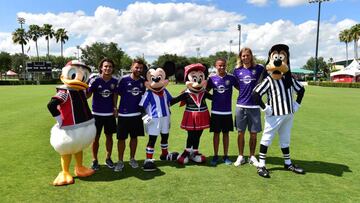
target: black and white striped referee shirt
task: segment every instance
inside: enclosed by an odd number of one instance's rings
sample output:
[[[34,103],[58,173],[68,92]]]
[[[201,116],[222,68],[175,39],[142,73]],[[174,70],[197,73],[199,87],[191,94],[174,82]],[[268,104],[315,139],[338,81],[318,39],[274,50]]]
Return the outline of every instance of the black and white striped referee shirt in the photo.
[[[298,95],[297,101],[300,105],[303,95],[304,91],[304,87],[296,80],[292,77],[292,84],[291,88],[286,89],[284,85],[285,81],[283,77],[281,80],[275,80],[268,75],[262,82],[255,87],[254,92],[260,95],[260,99],[266,92],[267,96],[267,104],[271,106],[273,110],[273,115],[277,116],[289,114],[293,113],[293,100],[294,102],[293,96],[294,90]]]

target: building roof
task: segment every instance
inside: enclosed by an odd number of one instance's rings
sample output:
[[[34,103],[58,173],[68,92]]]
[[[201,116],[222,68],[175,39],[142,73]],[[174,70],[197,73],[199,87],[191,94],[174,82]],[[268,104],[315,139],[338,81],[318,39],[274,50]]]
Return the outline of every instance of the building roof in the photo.
[[[291,71],[291,73],[308,74],[313,74],[313,71],[312,70],[308,70],[300,68],[292,68]]]
[[[358,61],[357,60],[353,60],[350,65],[349,65],[343,69],[339,71],[334,72],[330,74],[331,76],[342,75],[348,75],[355,76],[360,75],[360,65]]]

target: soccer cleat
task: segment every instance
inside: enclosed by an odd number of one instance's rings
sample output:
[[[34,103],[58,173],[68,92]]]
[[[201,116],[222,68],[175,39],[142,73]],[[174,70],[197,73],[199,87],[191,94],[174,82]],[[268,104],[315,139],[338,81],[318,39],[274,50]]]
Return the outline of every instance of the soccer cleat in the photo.
[[[133,169],[134,167],[134,169],[139,167],[138,163],[133,157],[132,159],[130,159],[129,164]]]
[[[91,167],[92,169],[96,171],[100,169],[100,165],[98,164],[98,160],[93,160]]]
[[[190,160],[197,163],[202,163],[206,162],[206,157],[197,151],[196,151],[190,155]]]
[[[147,159],[144,161],[143,170],[143,171],[147,172],[156,171],[157,169],[157,168],[154,162],[154,159]]]
[[[245,164],[245,158],[243,156],[239,155],[237,159],[234,163],[234,166],[238,167],[239,166]]]
[[[267,170],[265,166],[261,167],[258,167],[257,170],[258,175],[265,178],[270,178],[269,171]]]
[[[165,155],[163,154],[160,155],[160,160],[167,161],[174,161],[178,159],[176,158],[180,155],[179,154],[178,152],[172,152]]]
[[[285,164],[284,163],[284,168],[287,170],[291,171],[298,174],[305,174],[304,168],[303,170],[301,167],[300,167],[296,165],[292,164],[289,165]]]
[[[114,169],[115,172],[121,172],[123,170],[124,166],[124,165],[123,161],[121,161],[119,160],[116,165]]]
[[[216,166],[218,162],[218,156],[214,156],[210,163],[212,166]]]
[[[249,164],[254,166],[257,167],[258,167],[259,163],[255,156],[251,156],[248,160]]]
[[[190,152],[189,152],[185,150],[184,151],[181,155],[178,155],[177,160],[178,163],[182,165],[187,164],[189,160]]]
[[[227,165],[231,165],[232,163],[232,162],[229,158],[228,156],[224,156],[223,159],[224,163]]]
[[[107,158],[109,159],[106,159],[105,163],[107,167],[111,169],[115,167],[115,166],[112,160],[110,159],[112,158]]]

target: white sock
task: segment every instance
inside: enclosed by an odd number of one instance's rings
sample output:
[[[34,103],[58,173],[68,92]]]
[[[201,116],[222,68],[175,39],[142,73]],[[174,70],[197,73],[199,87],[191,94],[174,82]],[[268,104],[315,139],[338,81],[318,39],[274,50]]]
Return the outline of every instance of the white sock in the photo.
[[[286,165],[288,165],[292,164],[291,159],[285,159],[284,161]]]
[[[261,167],[264,167],[265,165],[265,159],[259,159],[259,165],[257,166]]]

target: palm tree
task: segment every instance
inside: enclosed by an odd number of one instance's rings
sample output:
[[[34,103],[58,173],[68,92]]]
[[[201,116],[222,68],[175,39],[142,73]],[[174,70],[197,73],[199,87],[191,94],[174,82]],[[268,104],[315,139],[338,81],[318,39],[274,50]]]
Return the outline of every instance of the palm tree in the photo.
[[[55,33],[56,42],[59,42],[60,40],[61,48],[61,57],[63,57],[63,44],[65,44],[65,40],[66,42],[69,38],[67,34],[67,30],[66,32],[64,28],[59,28],[61,29],[58,29]]]
[[[24,29],[22,28],[17,28],[12,34],[12,39],[15,44],[20,44],[22,49],[22,53],[24,56],[24,45],[26,45],[28,41],[28,38]]]
[[[346,46],[346,68],[348,65],[348,42],[349,44],[352,40],[352,36],[351,38],[350,30],[348,29],[346,29],[342,31],[339,34],[339,38],[340,42],[345,42]]]
[[[358,59],[357,46],[358,48],[357,43],[360,38],[360,24],[357,24],[355,25],[350,28],[350,32],[353,40],[354,42],[354,59]]]
[[[44,24],[42,28],[42,32],[45,37],[45,38],[47,41],[47,55],[49,58],[49,40],[53,38],[54,36],[54,30],[52,29],[52,25],[48,24]]]
[[[42,31],[40,27],[41,26],[35,25],[31,25],[30,24],[29,29],[27,33],[28,37],[34,41],[36,46],[36,51],[38,60],[39,60],[39,56],[37,40],[42,36]]]

